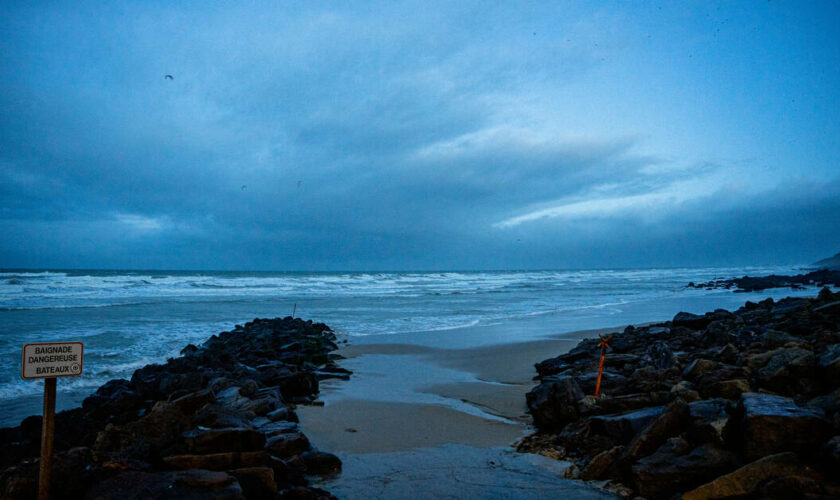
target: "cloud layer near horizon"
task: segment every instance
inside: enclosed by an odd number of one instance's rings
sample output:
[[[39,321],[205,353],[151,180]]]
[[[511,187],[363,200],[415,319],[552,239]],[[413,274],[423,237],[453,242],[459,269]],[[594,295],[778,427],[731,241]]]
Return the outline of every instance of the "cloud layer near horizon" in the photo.
[[[805,11],[772,5],[741,10],[726,3],[670,11],[608,3],[586,11],[576,4],[511,6],[363,3],[345,6],[306,4],[306,8],[148,5],[4,6],[0,62],[0,228],[7,236],[0,245],[0,267],[74,267],[252,269],[433,269],[611,267],[806,262],[836,252],[840,244],[837,120],[840,39],[825,17],[830,4]]]

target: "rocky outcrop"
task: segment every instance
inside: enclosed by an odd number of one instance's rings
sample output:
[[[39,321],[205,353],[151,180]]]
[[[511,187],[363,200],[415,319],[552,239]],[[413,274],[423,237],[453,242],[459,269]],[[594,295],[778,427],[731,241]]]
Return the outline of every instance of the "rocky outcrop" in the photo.
[[[840,269],[820,267],[819,270],[791,276],[783,275],[772,275],[756,277],[747,276],[729,279],[720,278],[708,282],[698,283],[691,282],[687,286],[693,288],[713,289],[718,288],[733,289],[737,292],[746,292],[759,291],[771,288],[783,288],[804,289],[808,287],[818,287],[829,286],[840,287]]]
[[[840,294],[823,289],[816,298],[771,299],[746,305],[734,312],[719,310],[701,315],[678,313],[672,321],[639,328],[630,327],[615,335],[606,356],[601,398],[592,397],[600,352],[596,340],[584,340],[568,353],[536,364],[540,383],[528,394],[527,403],[538,432],[520,441],[519,449],[574,462],[582,479],[603,481],[616,491],[651,498],[667,498],[686,493],[686,498],[777,497],[785,491],[816,498],[834,496],[840,489],[835,473],[840,462],[840,311]]]
[[[315,400],[319,380],[330,377],[346,378],[350,372],[335,365],[335,336],[326,325],[290,318],[257,319],[233,330],[214,335],[201,346],[187,345],[179,357],[138,369],[129,380],[111,380],[83,401],[82,407],[57,414],[53,484],[61,488],[62,497],[99,499],[152,498],[205,499],[302,498],[331,498],[327,492],[308,486],[307,475],[333,474],[341,470],[341,461],[332,454],[315,450],[296,424],[295,406]],[[16,428],[0,429],[0,458],[3,468],[1,498],[32,498],[36,496],[41,417],[28,417]]]

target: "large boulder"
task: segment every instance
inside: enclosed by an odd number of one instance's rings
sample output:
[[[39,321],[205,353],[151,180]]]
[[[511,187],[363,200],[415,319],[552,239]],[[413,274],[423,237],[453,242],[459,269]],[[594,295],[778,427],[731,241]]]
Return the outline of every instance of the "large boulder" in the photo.
[[[814,388],[815,358],[813,353],[808,349],[798,348],[781,348],[766,354],[770,356],[766,362],[757,372],[757,380],[761,386],[774,392],[790,395],[795,395],[812,392]]]
[[[746,458],[750,460],[785,451],[808,452],[820,447],[830,435],[831,427],[822,410],[815,408],[801,408],[792,399],[775,395],[754,393],[742,394],[738,409],[742,416],[741,425],[741,447]]]
[[[673,326],[680,326],[689,328],[695,330],[703,330],[712,320],[711,318],[686,312],[680,312],[675,315],[672,321]]]
[[[711,498],[720,498],[743,497],[755,494],[759,486],[770,479],[788,476],[801,476],[813,478],[819,478],[818,474],[806,466],[802,465],[795,454],[790,452],[787,452],[764,457],[746,465],[728,474],[719,477],[712,481],[686,493],[682,496],[682,500],[703,500]]]
[[[585,396],[575,378],[567,376],[548,377],[540,384],[526,394],[527,405],[537,427],[541,429],[559,429],[568,423],[577,419],[579,415],[577,402]]]
[[[180,500],[244,500],[245,496],[236,478],[226,473],[200,470],[152,473],[136,471],[121,472],[95,485],[88,493],[85,498],[89,500],[145,500],[150,498]]]
[[[695,487],[735,468],[736,456],[730,452],[708,444],[697,447],[686,454],[678,454],[669,442],[654,454],[642,459],[632,467],[632,477],[639,495],[650,498],[666,498],[676,493]]]
[[[616,441],[626,443],[658,417],[663,412],[664,407],[660,406],[658,407],[652,407],[619,414],[594,416],[589,418],[589,426],[590,432],[608,436]]]

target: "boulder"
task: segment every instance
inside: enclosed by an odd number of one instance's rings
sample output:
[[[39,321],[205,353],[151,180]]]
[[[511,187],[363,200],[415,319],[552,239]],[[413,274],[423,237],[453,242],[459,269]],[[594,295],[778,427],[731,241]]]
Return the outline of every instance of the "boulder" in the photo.
[[[723,398],[731,400],[738,400],[742,394],[751,391],[751,386],[749,380],[742,378],[736,379],[716,381],[702,386],[702,395],[708,398]]]
[[[657,341],[649,345],[642,358],[642,362],[655,368],[660,369],[666,369],[671,367],[674,362],[673,352],[666,342]]]
[[[726,441],[726,430],[730,422],[730,416],[727,410],[728,402],[723,399],[718,398],[688,403],[689,422],[687,435],[690,441],[698,445],[708,443],[723,447]]]
[[[307,474],[316,475],[330,475],[340,473],[342,468],[341,460],[336,456],[332,454],[315,450],[305,452],[300,456],[303,460]]]
[[[698,358],[689,364],[682,372],[682,378],[692,382],[696,382],[709,373],[716,369],[720,365],[716,362],[708,359]]]
[[[273,456],[280,458],[284,458],[300,454],[310,449],[311,445],[304,433],[296,432],[290,433],[277,434],[268,438],[265,447]]]
[[[682,496],[682,500],[702,500],[713,498],[745,497],[749,495],[754,495],[760,485],[768,479],[787,476],[801,476],[815,478],[819,477],[814,471],[801,464],[795,454],[790,452],[786,452],[764,457],[746,465],[728,474],[719,477],[712,481],[686,493]]]
[[[741,447],[746,458],[750,460],[785,451],[806,452],[819,448],[830,435],[831,426],[821,409],[799,407],[792,399],[775,395],[754,393],[744,393],[741,398],[738,409],[742,416],[741,429]]]
[[[637,464],[632,467],[632,475],[636,490],[640,496],[652,498],[664,498],[685,490],[693,488],[735,468],[736,457],[730,452],[708,444],[702,445],[695,448],[688,454],[678,454],[673,448],[673,444],[667,443],[653,454],[640,460]]]
[[[605,435],[619,442],[627,443],[637,434],[661,414],[664,410],[663,406],[651,407],[620,414],[594,416],[589,418],[589,428],[592,433]]]
[[[226,473],[200,470],[152,473],[136,471],[121,472],[95,485],[86,495],[87,500],[145,500],[150,498],[180,500],[244,500],[245,496],[239,484],[234,477]]]
[[[814,387],[813,379],[815,372],[815,358],[812,351],[801,348],[781,348],[771,352],[768,360],[757,372],[757,378],[759,385],[772,391],[788,395],[794,395],[811,392]]]
[[[672,321],[673,326],[680,326],[689,328],[695,330],[702,330],[711,322],[711,318],[686,312],[680,312],[675,315]]]
[[[627,447],[624,458],[629,462],[633,462],[654,452],[670,438],[680,434],[689,420],[689,406],[683,400],[677,400],[668,406],[639,433],[634,437]]]
[[[585,480],[595,480],[604,478],[609,470],[617,461],[622,455],[624,451],[624,446],[617,446],[601,452],[591,459],[584,468],[580,471],[580,479]]]
[[[250,427],[249,418],[253,418],[255,415],[249,414],[214,403],[210,403],[200,408],[194,415],[193,421],[197,425],[213,428],[245,428]]]
[[[273,470],[269,467],[247,467],[231,470],[228,472],[236,478],[240,485],[245,496],[250,499],[274,498],[278,490]]]
[[[250,452],[234,452],[218,453],[199,455],[175,455],[164,457],[162,460],[169,468],[183,470],[190,469],[201,469],[219,471],[223,471],[237,468],[267,466],[270,462],[270,455],[264,451],[254,451]]]
[[[817,367],[819,371],[820,377],[826,384],[836,387],[840,382],[840,344],[834,344],[827,347],[825,351],[818,356],[817,361]]]
[[[255,451],[262,450],[265,444],[265,437],[263,433],[250,428],[235,427],[233,428],[225,428],[187,431],[183,435],[187,451],[194,454],[209,453]]]
[[[566,376],[548,377],[540,384],[526,394],[526,402],[535,424],[540,429],[560,429],[566,424],[578,418],[579,414],[577,403],[584,395],[575,378]]]

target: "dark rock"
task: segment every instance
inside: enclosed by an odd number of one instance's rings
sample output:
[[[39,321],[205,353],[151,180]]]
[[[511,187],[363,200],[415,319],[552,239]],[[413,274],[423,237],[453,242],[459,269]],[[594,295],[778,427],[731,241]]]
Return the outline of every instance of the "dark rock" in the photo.
[[[150,498],[188,500],[245,500],[242,490],[236,479],[227,473],[197,470],[153,473],[134,471],[121,472],[95,485],[85,497],[89,500],[145,500]]]
[[[273,470],[269,467],[247,467],[232,470],[228,472],[237,479],[245,496],[250,499],[273,498],[277,494],[278,488],[275,479]]]
[[[270,464],[270,455],[264,451],[253,451],[251,452],[231,452],[196,455],[174,455],[165,457],[161,460],[170,468],[175,469],[200,469],[222,471],[238,468],[247,467],[255,467],[266,466]]]
[[[726,433],[730,422],[730,416],[727,410],[728,402],[723,399],[710,399],[693,402],[688,404],[689,420],[688,436],[692,443],[699,444],[710,443],[724,448],[727,437]]]
[[[673,356],[673,352],[666,342],[658,341],[653,343],[646,349],[645,354],[642,359],[643,363],[650,365],[658,369],[666,369],[671,367],[674,361]]]
[[[785,451],[806,452],[819,448],[830,435],[831,426],[820,409],[802,408],[796,405],[792,399],[768,394],[747,393],[742,395],[738,411],[743,415],[741,425],[742,447],[745,457],[751,460]]]
[[[746,497],[754,494],[760,485],[769,479],[774,478],[794,475],[815,478],[819,477],[816,473],[800,463],[795,453],[786,452],[761,458],[730,473],[719,477],[712,481],[684,494],[682,500],[700,500],[714,498]]]
[[[810,393],[813,389],[813,380],[815,365],[815,358],[811,351],[799,348],[792,348],[786,349],[782,348],[771,352],[768,361],[757,371],[757,378],[761,386],[775,392],[792,395],[802,393]]]
[[[699,446],[687,454],[683,455],[675,452],[672,445],[666,444],[662,448],[652,455],[642,459],[632,467],[633,480],[639,495],[652,498],[661,498],[668,497],[678,492],[693,488],[733,469],[737,459],[732,453],[708,444]]]
[[[314,475],[330,475],[340,473],[342,468],[342,464],[339,458],[332,454],[319,451],[314,450],[305,452],[301,456],[305,465],[306,473]]]
[[[691,363],[683,370],[682,375],[683,378],[690,381],[695,382],[715,369],[719,366],[719,363],[706,359],[698,358]]]
[[[624,451],[624,446],[617,446],[602,452],[593,457],[585,467],[580,471],[580,479],[585,480],[595,480],[604,478],[608,470],[613,466]]]
[[[672,324],[675,326],[682,326],[696,330],[700,330],[706,327],[711,321],[711,319],[707,317],[685,312],[681,312],[673,317]]]
[[[253,429],[240,427],[228,428],[186,431],[183,435],[187,451],[194,454],[253,451],[262,450],[265,444],[265,437],[263,433]]]
[[[738,400],[743,393],[751,392],[751,386],[748,379],[741,378],[736,379],[717,381],[708,384],[702,387],[703,396],[710,398],[723,398],[733,400]]]
[[[557,429],[578,418],[578,413],[577,401],[585,396],[574,377],[557,377],[546,380],[527,393],[526,398],[527,405],[537,427],[547,429]]]
[[[310,449],[310,445],[309,441],[304,434],[298,432],[296,433],[287,433],[277,434],[268,438],[265,447],[271,454],[279,458],[285,458],[294,455],[298,455]]]
[[[199,409],[208,404],[214,403],[216,400],[215,395],[208,389],[203,389],[203,390],[187,394],[172,401],[183,413],[188,414],[194,413]]]
[[[818,356],[817,363],[820,377],[825,383],[836,386],[840,383],[840,343],[826,347],[825,351]]]
[[[670,438],[680,434],[689,421],[689,405],[680,399],[669,405],[639,433],[634,437],[627,447],[625,454],[625,460],[633,462],[654,452]]]
[[[620,442],[626,443],[655,419],[663,412],[664,407],[658,407],[646,408],[622,414],[594,416],[589,418],[589,428],[593,433],[606,435]]]

